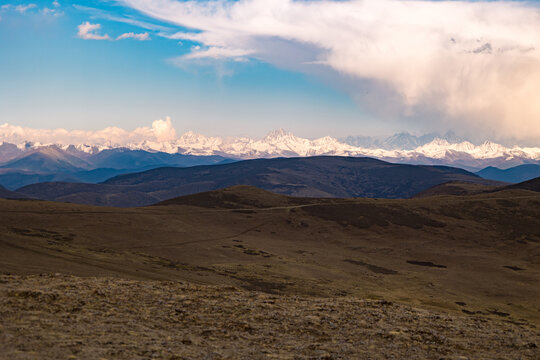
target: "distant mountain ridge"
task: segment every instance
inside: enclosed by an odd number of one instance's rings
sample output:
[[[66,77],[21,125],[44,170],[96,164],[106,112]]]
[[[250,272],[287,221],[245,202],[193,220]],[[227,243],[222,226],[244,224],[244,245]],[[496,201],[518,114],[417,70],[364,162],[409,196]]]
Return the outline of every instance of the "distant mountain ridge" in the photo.
[[[165,166],[176,166],[180,167],[200,165],[207,165],[233,161],[220,156],[201,156],[152,152],[141,150],[132,150],[124,148],[106,149],[93,154],[82,151],[71,145],[64,149],[56,145],[44,146],[16,153],[11,145],[2,144],[0,148],[0,152],[3,146],[15,157],[0,165],[0,185],[13,190],[23,186],[35,183],[57,181],[98,183],[115,176],[132,172],[137,172]]]
[[[540,165],[534,164],[526,164],[506,169],[501,169],[494,167],[488,167],[476,173],[478,175],[484,178],[493,180],[514,183],[518,183],[540,177]]]
[[[459,137],[452,132],[441,135],[435,133],[417,136],[406,133],[399,133],[387,138],[358,137],[334,138],[328,136],[312,140],[298,137],[287,131],[280,129],[271,132],[262,138],[233,137],[227,138],[206,136],[192,132],[188,132],[173,140],[160,142],[151,142],[147,141],[120,146],[112,144],[85,144],[55,145],[60,149],[85,161],[90,161],[100,157],[103,152],[120,149],[127,151],[144,151],[148,153],[159,154],[202,156],[221,156],[222,158],[245,159],[287,157],[333,156],[370,157],[392,162],[431,165],[449,165],[477,171],[489,166],[504,168],[525,164],[540,164],[540,147],[508,147],[489,141],[479,144],[474,144]],[[0,164],[5,163],[30,151],[44,147],[42,144],[22,143],[15,146],[8,144],[0,145]]]
[[[397,150],[413,150],[419,147],[427,144],[437,139],[445,140],[450,144],[460,143],[466,141],[465,139],[458,137],[453,131],[448,131],[445,135],[441,135],[438,133],[431,133],[419,136],[416,136],[406,132],[397,133],[389,137],[350,136],[338,139],[340,142],[354,146],[363,148],[372,149]]]
[[[370,158],[346,157],[322,157],[261,159],[241,161],[222,165],[202,166],[183,168],[162,168],[114,177],[101,184],[83,184],[45,183],[30,185],[22,188],[17,191],[32,198],[97,205],[124,206],[137,206],[148,205],[175,197],[219,189],[236,185],[249,185],[279,194],[304,197],[338,197],[407,198],[433,186],[451,181],[460,181],[483,184],[491,184],[495,183],[461,169],[439,166],[426,166],[394,164]]]

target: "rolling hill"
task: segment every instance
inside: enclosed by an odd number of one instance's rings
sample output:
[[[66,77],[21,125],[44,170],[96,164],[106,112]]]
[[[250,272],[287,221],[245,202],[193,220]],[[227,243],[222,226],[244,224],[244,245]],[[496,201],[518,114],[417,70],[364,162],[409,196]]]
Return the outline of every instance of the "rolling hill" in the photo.
[[[434,186],[415,195],[414,197],[418,198],[436,196],[452,195],[457,196],[474,195],[483,193],[499,191],[503,187],[494,185],[488,185],[475,183],[465,182],[453,181]]]
[[[14,169],[34,172],[39,173],[68,173],[89,169],[91,165],[78,157],[70,154],[55,146],[49,146],[30,151],[2,165],[1,168],[10,169]]]
[[[536,192],[515,189],[471,196],[449,196],[399,200],[304,198],[294,198],[271,193],[253,187],[241,186],[172,199],[155,206],[123,209],[37,201],[0,201],[0,211],[3,215],[0,225],[0,271],[13,274],[66,273],[81,276],[111,276],[140,279],[180,280],[208,284],[232,285],[273,294],[290,294],[314,296],[354,296],[392,301],[490,319],[506,319],[515,323],[540,325],[540,288],[536,285],[540,274],[540,195]]]
[[[505,189],[510,189],[508,190],[515,189],[519,189],[540,192],[540,177],[534,179],[517,184],[511,185],[506,187]]]
[[[366,199],[292,198],[244,185],[176,198],[144,208],[115,208],[37,201],[0,200],[0,301],[3,305],[0,342],[4,353],[13,358],[28,358],[37,354],[49,358],[117,356],[121,358],[206,358],[210,347],[217,358],[259,358],[259,354],[278,354],[283,358],[364,358],[437,359],[443,358],[498,359],[539,359],[540,299],[540,193],[519,189],[509,189],[470,196],[448,196],[400,200]]]
[[[290,158],[250,160],[221,165],[184,168],[161,168],[139,173],[118,176],[96,185],[84,185],[57,183],[43,183],[24,187],[18,190],[31,198],[99,205],[124,206],[147,205],[174,197],[218,189],[236,185],[251,185],[279,194],[308,197],[334,197],[339,198],[358,197],[407,198],[435,185],[451,181],[461,181],[484,184],[494,183],[461,169],[438,166],[421,166],[394,164],[369,158],[333,157],[312,157],[310,158]],[[118,200],[125,198],[127,193],[133,194],[128,204]]]

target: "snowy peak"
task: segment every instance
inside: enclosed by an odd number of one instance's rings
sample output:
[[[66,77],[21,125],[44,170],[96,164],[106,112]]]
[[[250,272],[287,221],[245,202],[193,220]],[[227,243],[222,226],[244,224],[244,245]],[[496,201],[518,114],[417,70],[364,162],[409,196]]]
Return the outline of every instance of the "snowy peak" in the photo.
[[[478,169],[488,166],[508,167],[528,163],[540,163],[540,147],[521,148],[516,146],[508,148],[496,143],[487,141],[479,145],[460,139],[453,133],[449,132],[442,136],[435,134],[416,136],[404,132],[385,139],[361,137],[340,140],[327,136],[312,140],[298,137],[284,129],[277,129],[258,139],[242,137],[210,137],[190,131],[170,141],[146,140],[139,142],[126,143],[121,146],[109,144],[90,144],[50,145],[26,142],[14,145],[6,144],[0,145],[0,163],[38,151],[51,158],[61,158],[78,167],[85,167],[84,160],[105,150],[124,148],[131,150],[143,150],[148,152],[205,156],[217,155],[237,159],[244,159],[282,157],[300,157],[325,155],[342,156],[371,157],[394,162],[425,164],[453,165],[473,169]],[[79,158],[83,162],[75,164],[73,158]]]
[[[296,139],[296,137],[290,132],[288,132],[282,128],[280,128],[280,129],[269,132],[262,140],[263,142],[274,143],[281,141],[283,141],[286,139]]]

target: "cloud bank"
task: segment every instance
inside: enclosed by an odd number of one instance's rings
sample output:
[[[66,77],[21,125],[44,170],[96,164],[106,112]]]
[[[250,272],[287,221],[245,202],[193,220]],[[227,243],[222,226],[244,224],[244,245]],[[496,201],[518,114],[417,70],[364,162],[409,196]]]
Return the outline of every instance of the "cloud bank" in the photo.
[[[123,4],[139,11],[147,16],[192,30],[163,35],[174,39],[195,41],[202,46],[175,60],[177,64],[196,61],[255,60],[266,62],[282,68],[317,75],[351,94],[364,108],[372,111],[382,119],[387,118],[421,122],[424,126],[454,128],[470,136],[479,133],[486,137],[510,137],[540,140],[540,102],[536,99],[540,91],[540,10],[534,3],[514,1],[497,2],[368,0],[335,1],[247,0],[231,1],[122,0]]]
[[[110,127],[96,131],[92,131],[57,129],[52,130],[46,129],[35,129],[12,125],[6,123],[0,126],[0,143],[6,142],[7,143],[22,144],[29,142],[45,145],[54,144],[62,145],[83,144],[94,146],[108,146],[117,147],[135,143],[152,142],[159,143],[171,141],[177,138],[177,134],[172,124],[171,120],[168,116],[165,120],[157,120],[153,122],[151,127],[139,127],[132,131],[128,131],[117,127]]]

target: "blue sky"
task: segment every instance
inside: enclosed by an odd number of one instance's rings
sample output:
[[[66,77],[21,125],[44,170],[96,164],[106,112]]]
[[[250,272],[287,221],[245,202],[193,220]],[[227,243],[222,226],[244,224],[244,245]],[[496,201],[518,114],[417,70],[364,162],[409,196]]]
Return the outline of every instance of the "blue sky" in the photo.
[[[140,27],[107,19],[106,17],[131,17],[158,25],[168,25],[139,15],[128,8],[110,3],[95,1],[80,1],[75,4],[61,1],[59,7],[54,7],[51,1],[14,2],[8,4],[21,5],[33,3],[38,6],[22,13],[12,10],[1,13],[0,33],[0,122],[36,128],[56,128],[97,130],[109,126],[117,126],[128,129],[150,124],[153,120],[170,116],[179,132],[192,130],[211,135],[246,135],[259,136],[275,128],[283,127],[306,136],[316,136],[328,133],[336,135],[348,132],[345,128],[355,128],[355,132],[363,131],[358,124],[367,117],[348,95],[306,75],[279,69],[268,64],[257,62],[227,65],[227,74],[220,74],[220,70],[209,67],[194,69],[183,69],[173,65],[167,60],[186,53],[194,43],[166,39]],[[77,38],[77,26],[86,21],[101,24],[102,33],[118,35],[129,32],[149,33],[151,40],[94,41]],[[344,129],[329,128],[328,123],[338,118]],[[43,14],[44,7],[55,9],[59,15]],[[102,14],[84,7],[104,10]]]
[[[304,137],[362,135],[382,135],[404,130],[416,133],[453,130],[462,135],[489,138],[509,136],[528,142],[540,138],[539,107],[526,95],[537,89],[536,80],[540,80],[538,46],[538,10],[534,2],[494,3],[477,3],[470,6],[465,2],[441,3],[423,1],[405,11],[399,0],[368,1],[364,4],[354,1],[239,0],[235,2],[157,0],[93,1],[7,1],[0,12],[0,122],[34,128],[56,128],[94,130],[115,126],[130,129],[147,125],[157,119],[170,115],[178,133],[191,130],[210,135],[239,135],[260,136],[273,129],[282,127]],[[521,95],[515,102],[499,101],[507,90]],[[438,14],[454,20],[440,28]],[[456,81],[453,74],[464,69],[469,73]],[[487,87],[501,90],[499,95],[485,89],[486,81],[494,81]],[[80,26],[86,23],[93,28],[81,34]],[[525,73],[529,80],[515,83]],[[470,38],[461,26],[476,34]],[[135,36],[145,36],[147,40],[137,40]],[[340,26],[350,20],[353,26]],[[459,49],[448,48],[456,42]],[[501,28],[509,35],[500,36]],[[349,19],[349,13],[359,17]]]

